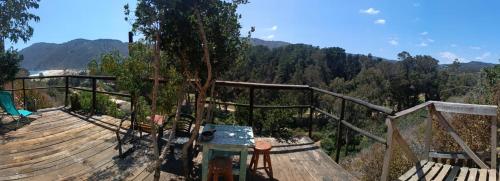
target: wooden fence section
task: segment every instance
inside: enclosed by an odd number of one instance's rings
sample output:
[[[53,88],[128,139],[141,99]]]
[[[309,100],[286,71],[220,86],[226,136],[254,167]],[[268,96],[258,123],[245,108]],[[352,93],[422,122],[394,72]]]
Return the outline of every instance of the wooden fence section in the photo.
[[[452,166],[448,165],[438,164],[428,161],[431,157],[438,158],[454,158],[471,159],[475,164],[479,166],[482,172],[492,172],[489,170],[495,170],[497,166],[497,130],[498,106],[454,103],[431,101],[427,102],[397,113],[387,117],[386,124],[388,128],[387,137],[387,150],[384,159],[382,176],[382,180],[388,180],[390,162],[395,146],[399,146],[402,150],[405,156],[416,165],[404,175],[398,179],[405,180],[414,177],[417,179],[429,178],[429,180],[435,177],[443,178],[446,176],[449,178],[459,177],[458,172],[459,168],[455,166],[454,173],[448,172]],[[491,117],[491,127],[490,131],[491,137],[491,146],[489,159],[490,163],[486,164],[484,159],[481,159],[464,141],[457,133],[451,124],[451,122],[444,117],[441,112],[475,115],[482,115]],[[426,108],[430,117],[426,120],[425,124],[426,129],[424,137],[424,149],[426,156],[425,160],[421,161],[416,156],[411,150],[408,144],[399,133],[395,123],[397,119],[417,111]],[[445,130],[462,149],[464,153],[437,153],[430,150],[432,139],[432,125],[433,117],[437,120],[438,124],[444,128]],[[493,171],[495,173],[489,173],[490,176],[496,178],[497,172]],[[465,174],[464,179],[467,174],[469,168],[465,168]],[[468,177],[475,180],[475,175]],[[437,173],[441,170],[444,173]],[[417,171],[421,171],[420,175]]]
[[[386,145],[387,149],[384,158],[381,180],[388,180],[389,165],[393,152],[395,146],[400,146],[407,157],[419,166],[420,161],[411,150],[407,142],[403,139],[395,125],[395,121],[399,118],[407,115],[421,109],[427,108],[430,114],[437,117],[439,122],[461,147],[465,150],[465,154],[459,156],[470,158],[482,168],[496,168],[496,149],[492,149],[491,154],[491,162],[489,166],[474,153],[470,149],[456,133],[449,123],[439,112],[445,112],[492,116],[492,126],[491,130],[492,138],[491,143],[493,148],[496,148],[497,106],[462,104],[431,101],[416,106],[412,108],[395,113],[393,110],[382,106],[372,104],[363,100],[351,97],[322,89],[305,85],[269,84],[244,82],[226,81],[216,81],[216,87],[224,87],[248,89],[248,104],[244,104],[231,102],[223,102],[209,99],[217,104],[231,105],[245,107],[249,108],[249,122],[252,123],[254,118],[253,116],[255,108],[273,109],[300,109],[309,108],[308,129],[309,137],[311,137],[313,129],[312,125],[315,114],[320,114],[330,118],[329,121],[337,125],[336,130],[337,138],[335,152],[335,161],[339,162],[340,151],[342,147],[343,131],[353,131],[359,134]],[[57,88],[58,89],[65,89],[65,106],[69,106],[68,97],[70,89],[91,92],[93,109],[95,112],[96,98],[96,94],[104,94],[131,98],[131,112],[132,125],[135,119],[134,97],[129,94],[116,92],[97,91],[97,81],[115,81],[117,77],[105,76],[60,75],[62,76],[46,76],[20,77],[15,79],[23,81],[22,89],[14,89],[14,83],[9,91],[22,91],[24,100],[26,103],[26,90]],[[374,112],[380,113],[386,117],[385,125],[387,126],[387,131],[386,138],[381,137],[371,133],[350,123],[346,120],[347,104],[348,102],[365,107]],[[308,103],[301,105],[255,105],[255,90],[284,90],[299,91],[307,95]],[[341,100],[339,116],[319,107],[314,95],[328,95]],[[49,78],[60,78],[65,80],[65,86],[30,88],[26,88],[24,81],[30,79],[46,79]],[[437,154],[430,151],[432,120],[428,120],[426,124],[427,127],[425,137],[425,150],[432,156],[440,156],[445,157],[450,155]],[[85,79],[90,80],[90,88],[80,87],[73,87],[69,84],[71,79]],[[151,79],[145,79],[145,81],[151,81]],[[160,84],[166,81],[160,80]]]

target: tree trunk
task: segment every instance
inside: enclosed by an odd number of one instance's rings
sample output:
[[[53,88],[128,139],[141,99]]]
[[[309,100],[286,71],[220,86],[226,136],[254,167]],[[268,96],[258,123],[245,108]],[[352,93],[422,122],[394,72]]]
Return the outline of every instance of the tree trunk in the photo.
[[[0,37],[0,53],[4,53],[5,51],[4,39]]]
[[[154,123],[154,118],[156,114],[156,112],[157,106],[156,108],[158,90],[159,80],[159,70],[160,62],[159,64],[160,59],[159,40],[159,36],[157,33],[155,37],[154,58],[154,73],[153,77],[154,81],[152,93],[152,115],[150,120],[151,128],[151,137],[153,145],[154,158],[157,164],[159,161],[159,151],[157,139],[157,127],[155,121]],[[158,165],[155,169],[154,178],[155,181],[158,181],[160,177],[160,168]]]
[[[200,90],[198,98],[196,101],[197,111],[195,125],[194,129],[191,132],[191,136],[188,142],[183,145],[182,153],[183,161],[183,167],[186,178],[189,178],[189,170],[190,170],[189,166],[189,162],[190,162],[188,152],[194,141],[198,136],[199,131],[203,116],[204,116],[205,107],[206,91],[208,90]]]

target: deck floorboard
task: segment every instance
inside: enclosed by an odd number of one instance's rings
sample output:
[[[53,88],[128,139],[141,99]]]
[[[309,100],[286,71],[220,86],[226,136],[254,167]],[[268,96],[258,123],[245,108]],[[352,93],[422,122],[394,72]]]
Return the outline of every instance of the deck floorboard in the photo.
[[[123,159],[118,159],[117,143],[115,131],[118,127],[119,119],[106,116],[87,117],[62,110],[53,110],[41,113],[39,118],[15,130],[0,130],[0,180],[147,180],[153,180],[153,174],[147,170],[150,156],[148,140],[142,140],[137,149]],[[306,137],[302,137],[289,142],[280,142],[273,138],[257,138],[257,140],[265,140],[271,142],[273,146],[271,157],[275,180],[297,180],[312,181],[335,180],[357,180],[322,151],[317,144]],[[184,180],[177,172],[169,170],[166,162],[162,168],[161,180]],[[268,180],[268,175],[260,168],[255,175],[248,171],[247,180]],[[199,174],[201,153],[195,160],[195,173]],[[131,122],[125,121],[122,127],[127,128]],[[259,167],[263,166],[262,159],[260,159]],[[248,164],[253,155],[249,154]],[[120,133],[124,134],[125,130]]]

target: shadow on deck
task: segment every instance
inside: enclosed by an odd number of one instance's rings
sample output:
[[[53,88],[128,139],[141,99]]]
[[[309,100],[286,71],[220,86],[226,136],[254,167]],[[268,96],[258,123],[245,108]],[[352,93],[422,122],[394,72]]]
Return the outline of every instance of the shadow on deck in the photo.
[[[147,148],[149,144],[145,139],[138,144],[138,148],[124,159],[118,159],[117,142],[115,134],[120,120],[107,116],[98,116],[88,117],[60,110],[51,110],[42,113],[40,118],[17,129],[0,124],[0,180],[133,180],[152,180],[153,174],[147,168],[151,154]],[[314,143],[308,137],[296,139],[294,143],[281,143],[272,138],[256,138],[268,140],[273,144],[271,156],[275,180],[357,180],[337,164]],[[184,180],[177,170],[183,165],[178,162],[169,161],[162,166],[161,180]],[[256,175],[247,174],[247,180],[269,180],[263,170],[259,170]],[[194,172],[199,176],[201,158],[201,154],[195,160]],[[129,122],[125,122],[124,126],[127,127]]]

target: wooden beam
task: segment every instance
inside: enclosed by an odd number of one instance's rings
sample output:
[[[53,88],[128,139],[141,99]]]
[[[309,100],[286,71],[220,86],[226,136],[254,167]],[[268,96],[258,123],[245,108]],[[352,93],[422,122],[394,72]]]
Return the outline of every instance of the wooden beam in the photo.
[[[409,146],[409,144],[404,140],[395,126],[393,124],[394,130],[394,137],[393,137],[395,141],[405,154],[408,159],[414,163],[418,163],[419,161],[418,157],[415,155]]]
[[[491,164],[490,164],[492,169],[496,169],[497,165],[497,128],[497,117],[499,116],[493,116],[491,119],[491,149],[490,147],[491,153]]]
[[[432,102],[427,102],[423,103],[408,109],[406,109],[402,111],[395,113],[394,116],[390,116],[391,119],[397,119],[399,118],[407,115],[417,111],[423,108],[425,108],[430,104],[432,104]]]
[[[392,120],[390,118],[386,118],[387,134],[387,139],[386,137],[387,143],[386,151],[385,153],[383,163],[382,173],[381,177],[381,181],[386,181],[388,180],[390,165],[390,161],[391,161],[394,148],[393,141],[394,141],[393,136],[394,135],[393,132]]]
[[[444,117],[441,113],[437,111],[435,105],[434,107],[434,103],[428,106],[431,113],[431,114],[437,117],[438,121],[445,129],[448,133],[460,146],[475,163],[479,166],[484,169],[489,169],[489,167],[477,156],[463,140],[454,129],[451,125]]]
[[[463,114],[479,115],[496,116],[497,114],[497,106],[491,105],[483,105],[471,104],[455,103],[443,102],[435,101],[431,101],[435,107],[436,110],[442,112],[458,113]]]

